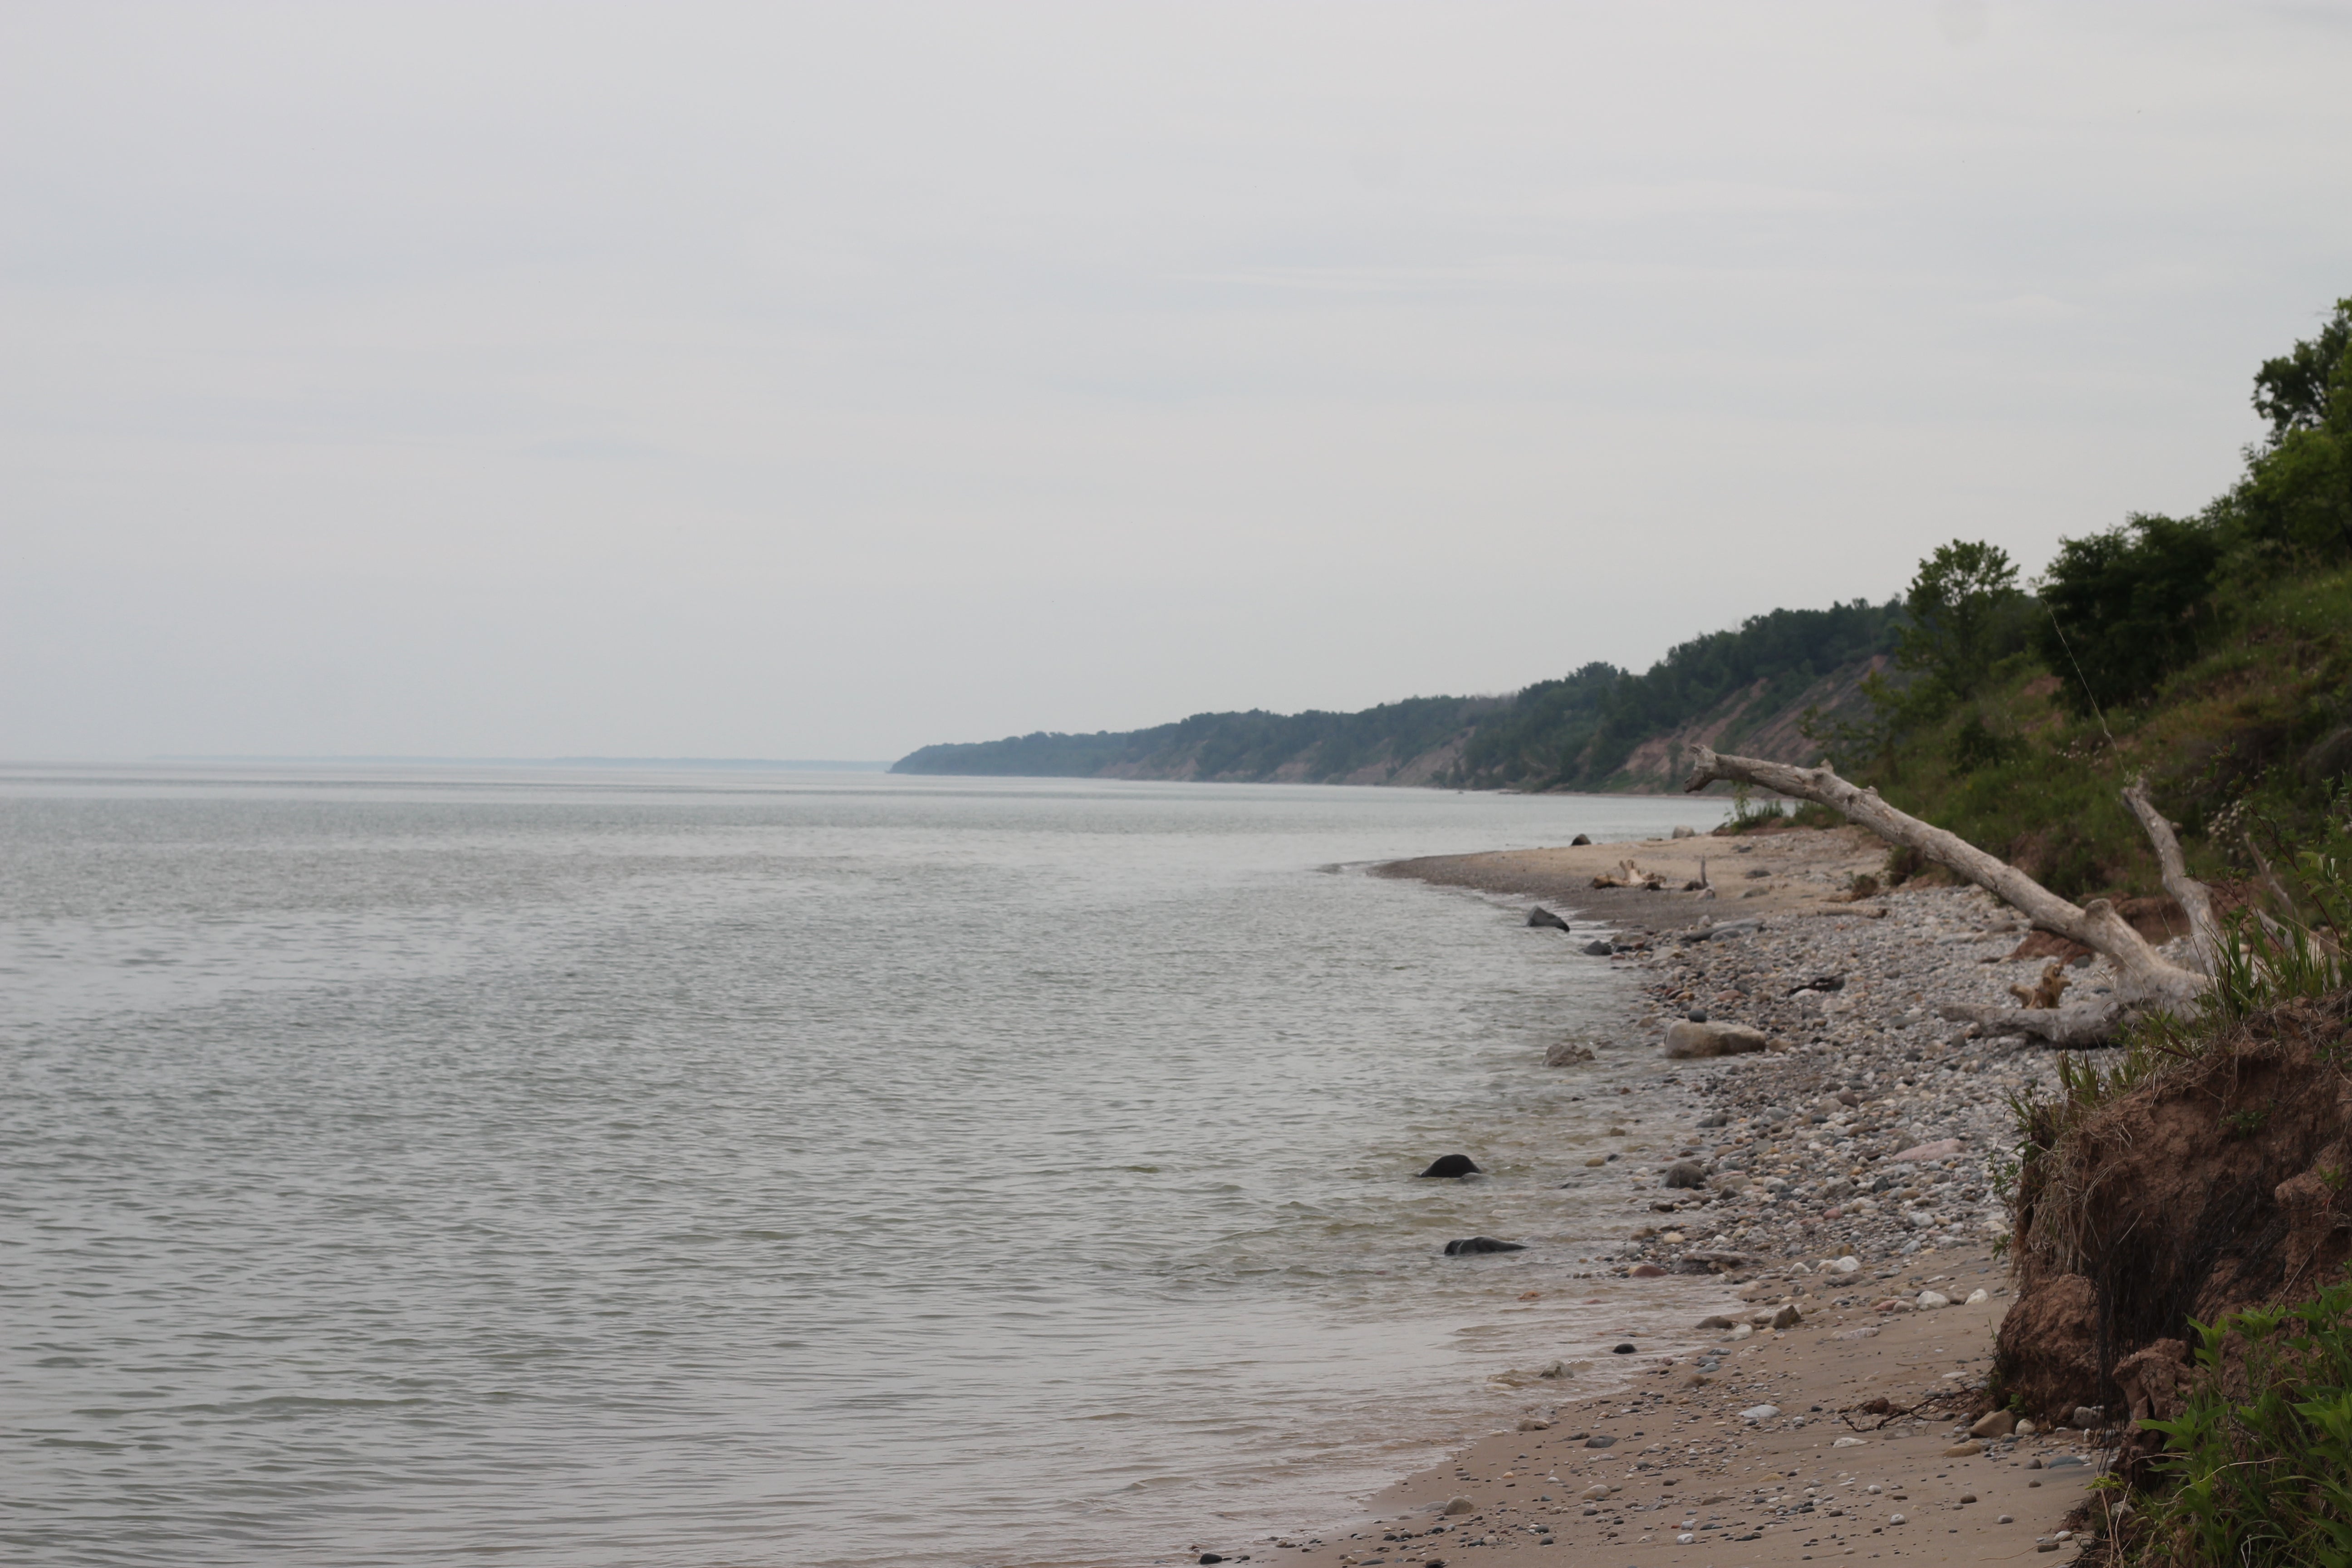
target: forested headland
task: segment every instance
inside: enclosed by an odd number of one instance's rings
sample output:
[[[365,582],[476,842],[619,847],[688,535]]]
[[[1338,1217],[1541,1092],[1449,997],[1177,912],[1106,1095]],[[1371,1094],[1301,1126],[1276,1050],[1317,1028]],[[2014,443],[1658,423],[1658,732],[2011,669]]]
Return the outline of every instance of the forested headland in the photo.
[[[1891,656],[1904,616],[1901,605],[1857,601],[1821,610],[1776,610],[1680,646],[1641,675],[1600,661],[1507,696],[1419,697],[1350,713],[1211,712],[1141,731],[1085,734],[1039,732],[992,742],[927,746],[894,764],[898,773],[1412,784],[1530,790],[1662,789],[1671,784],[1671,760],[1657,742],[1685,728],[1780,755],[1806,748],[1798,722],[1808,708],[1830,714],[1858,711],[1861,682]]]
[[[2189,516],[2134,514],[2102,531],[2060,540],[2044,573],[2029,582],[2000,548],[1957,539],[1931,553],[1899,596],[1809,609],[1778,609],[1682,645],[1640,674],[1599,662],[1505,696],[1416,698],[1351,713],[1212,713],[1135,732],[1032,735],[919,750],[895,765],[898,773],[1360,783],[1528,790],[1658,790],[1674,786],[1685,742],[1805,765],[1826,759],[1891,802],[2002,855],[2063,894],[2151,886],[2141,835],[2116,796],[2121,780],[2141,771],[2201,854],[2249,875],[2272,876],[2264,846],[2352,835],[2352,298],[2337,303],[2315,334],[2257,367],[2252,402],[2268,426],[2228,490]]]

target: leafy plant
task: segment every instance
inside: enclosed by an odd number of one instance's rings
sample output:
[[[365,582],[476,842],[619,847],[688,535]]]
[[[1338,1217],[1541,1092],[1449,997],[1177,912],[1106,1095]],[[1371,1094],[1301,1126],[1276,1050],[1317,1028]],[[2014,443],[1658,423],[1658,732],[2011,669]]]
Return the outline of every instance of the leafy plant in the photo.
[[[2231,1137],[2241,1140],[2251,1138],[2259,1133],[2268,1121],[2269,1111],[2268,1107],[2252,1107],[2230,1113],[2225,1120]]]
[[[1919,677],[1914,701],[1923,706],[1969,699],[1985,684],[1993,664],[2007,651],[2015,633],[2005,624],[2015,619],[2014,607],[2023,597],[2017,586],[2017,569],[2005,552],[1989,542],[1955,540],[1939,547],[1919,565],[1904,602],[1911,622],[1901,632],[1896,657],[1897,665]]]
[[[2169,1487],[2147,1499],[2132,1556],[2146,1564],[2228,1563],[2245,1568],[2352,1568],[2352,1283],[2336,1283],[2303,1306],[2234,1313],[2210,1326],[2194,1322],[2196,1370],[2183,1411],[2173,1420],[2143,1420],[2142,1428],[2164,1435],[2167,1447],[2154,1465]]]

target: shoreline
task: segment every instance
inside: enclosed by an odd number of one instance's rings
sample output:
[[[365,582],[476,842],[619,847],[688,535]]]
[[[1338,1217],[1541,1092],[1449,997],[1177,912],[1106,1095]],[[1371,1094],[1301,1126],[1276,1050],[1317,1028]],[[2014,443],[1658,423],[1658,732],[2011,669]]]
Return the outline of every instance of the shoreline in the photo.
[[[1996,1000],[2041,968],[2023,921],[1974,888],[1901,889],[1856,906],[1841,896],[1854,874],[1877,870],[1885,847],[1858,829],[1837,827],[1392,861],[1374,872],[1538,903],[1614,932],[1607,957],[1587,952],[1592,932],[1559,933],[1564,959],[1640,971],[1640,994],[1608,1045],[1616,1064],[1649,1053],[1658,1086],[1695,1097],[1705,1111],[1623,1153],[1630,1177],[1617,1262],[1589,1282],[1595,1291],[1641,1291],[1651,1278],[1714,1276],[1767,1322],[1675,1334],[1700,1349],[1669,1355],[1634,1346],[1615,1392],[1576,1387],[1526,1401],[1516,1429],[1469,1437],[1456,1456],[1395,1481],[1318,1535],[1225,1532],[1240,1521],[1202,1520],[1201,1540],[1115,1558],[1073,1558],[1118,1565],[1281,1561],[1344,1568],[1475,1562],[1672,1563],[1726,1568],[1853,1557],[1927,1564],[2062,1559],[2082,1538],[2061,1540],[2111,1439],[2072,1430],[1960,1452],[2010,1289],[1993,1245],[2006,1226],[1990,1168],[2007,1144],[2005,1096],[2053,1085],[2055,1054],[1934,1018],[1942,1000]],[[1755,1054],[1675,1061],[1661,1050],[1666,1026],[1692,1012],[1759,1030],[1769,1045]],[[1679,889],[1705,857],[1716,894],[1591,888],[1591,878],[1629,858]],[[1934,1397],[1916,1415],[1885,1426],[1854,1408],[1879,1397],[1904,1410]],[[2096,969],[2068,972],[2085,989],[2105,983]]]

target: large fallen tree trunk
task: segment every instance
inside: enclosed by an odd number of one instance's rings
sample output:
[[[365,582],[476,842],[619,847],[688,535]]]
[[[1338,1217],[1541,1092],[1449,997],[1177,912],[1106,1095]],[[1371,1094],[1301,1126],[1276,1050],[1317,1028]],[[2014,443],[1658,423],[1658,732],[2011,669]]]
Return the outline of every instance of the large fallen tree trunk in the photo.
[[[1684,788],[1694,793],[1718,780],[1748,784],[1826,805],[1890,842],[1909,848],[2003,900],[2038,927],[2083,944],[2105,956],[2116,971],[2116,994],[2099,1002],[2044,1010],[1950,1004],[1939,1009],[1940,1016],[2011,1032],[2030,1033],[2063,1047],[2102,1043],[2126,1013],[2147,1006],[2182,1006],[2205,991],[2220,938],[2209,892],[2188,876],[2174,828],[2148,800],[2141,781],[2124,791],[2124,799],[2151,837],[2165,885],[2189,915],[2196,969],[2169,962],[2102,898],[2080,907],[2051,892],[2021,871],[1948,832],[1888,806],[1874,790],[1853,784],[1827,767],[1807,768],[1715,752],[1703,745],[1690,747],[1695,772]]]

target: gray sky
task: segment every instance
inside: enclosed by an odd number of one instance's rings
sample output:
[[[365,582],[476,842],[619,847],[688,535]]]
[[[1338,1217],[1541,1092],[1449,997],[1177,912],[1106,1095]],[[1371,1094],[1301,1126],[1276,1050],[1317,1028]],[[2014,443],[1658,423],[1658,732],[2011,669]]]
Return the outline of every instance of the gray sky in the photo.
[[[1941,539],[1985,536],[2039,569],[2059,536],[2207,500],[2255,433],[2248,378],[2352,286],[2352,6],[2325,5],[1199,4],[701,5],[17,4],[0,10],[0,747],[16,758],[188,752],[867,756],[1038,728],[1129,728],[1216,708],[1353,708],[1416,693],[1508,689],[1598,658],[1641,667],[1678,640],[1772,607],[1891,593]]]

